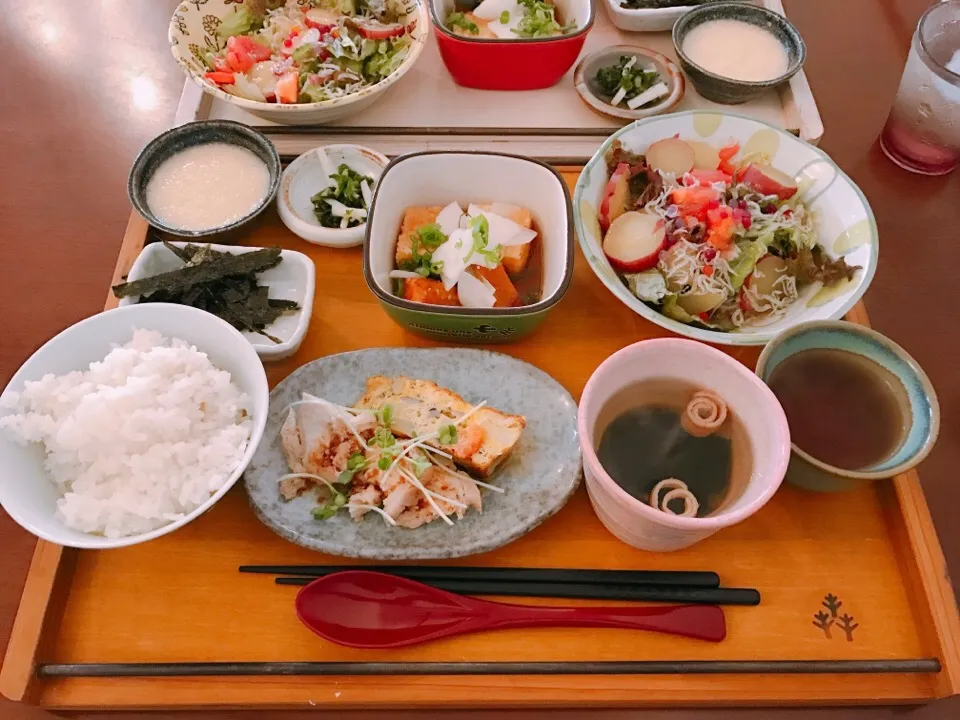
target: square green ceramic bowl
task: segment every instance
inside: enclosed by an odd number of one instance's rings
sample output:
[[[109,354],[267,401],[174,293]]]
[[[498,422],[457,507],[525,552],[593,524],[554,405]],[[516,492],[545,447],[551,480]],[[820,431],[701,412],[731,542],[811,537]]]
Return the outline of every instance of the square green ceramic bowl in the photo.
[[[570,196],[563,178],[549,165],[527,158],[500,153],[429,151],[402,156],[392,161],[382,173],[372,203],[364,245],[364,275],[368,286],[394,321],[416,334],[451,342],[495,343],[517,340],[532,332],[566,293],[572,277],[574,237]],[[520,307],[480,309],[431,305],[409,301],[395,295],[389,274],[395,267],[395,249],[405,209],[412,206],[444,206],[452,201],[462,204],[500,202],[527,207],[533,215],[543,250],[543,291],[541,300],[534,304]]]

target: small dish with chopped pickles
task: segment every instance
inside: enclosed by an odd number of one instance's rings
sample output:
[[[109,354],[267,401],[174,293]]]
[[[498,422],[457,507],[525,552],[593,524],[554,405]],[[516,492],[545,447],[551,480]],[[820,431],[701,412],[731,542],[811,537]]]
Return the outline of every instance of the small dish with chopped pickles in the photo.
[[[684,78],[676,64],[662,54],[643,47],[621,45],[601,49],[584,57],[575,70],[574,81],[578,94],[590,108],[601,114],[625,120],[634,120],[671,111],[683,96],[685,87]]]

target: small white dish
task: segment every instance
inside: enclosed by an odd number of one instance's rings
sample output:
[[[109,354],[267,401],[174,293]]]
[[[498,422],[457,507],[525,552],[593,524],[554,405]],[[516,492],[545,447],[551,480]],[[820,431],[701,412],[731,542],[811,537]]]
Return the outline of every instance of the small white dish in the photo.
[[[328,175],[320,160],[317,150],[322,149],[330,160],[330,164],[334,169],[344,163],[360,174],[373,174],[376,179],[390,162],[385,155],[367,147],[349,144],[335,144],[312,149],[297,157],[282,173],[277,199],[277,208],[282,221],[294,234],[311,243],[329,247],[342,248],[362,245],[366,229],[366,223],[344,229],[323,227],[316,219],[311,198],[326,186]]]
[[[694,4],[675,7],[640,9],[628,9],[621,7],[622,0],[604,0],[609,17],[616,27],[626,31],[635,32],[657,32],[670,31],[677,20],[684,14],[695,8]]]
[[[577,65],[574,75],[575,88],[583,101],[594,111],[608,116],[626,120],[635,120],[669,112],[681,101],[685,90],[685,79],[678,66],[668,58],[660,53],[643,47],[627,45],[618,45],[599,49],[583,57]],[[616,106],[611,104],[612,97],[606,95],[597,82],[596,77],[599,70],[617,64],[622,56],[631,56],[637,59],[639,66],[646,70],[656,70],[661,80],[668,88],[668,93],[651,106],[631,109],[625,101]]]
[[[295,353],[299,348],[306,334],[312,312],[315,289],[315,268],[311,259],[299,252],[288,250],[281,250],[282,263],[257,275],[260,283],[270,288],[269,297],[278,299],[293,300],[301,306],[298,311],[282,315],[266,329],[269,333],[283,342],[278,344],[259,334],[243,331],[242,335],[248,340],[263,361],[271,361],[283,359]],[[183,267],[183,262],[159,241],[148,245],[142,250],[127,276],[127,281],[134,281]],[[262,248],[210,244],[211,248],[216,251],[237,254],[251,252]],[[120,307],[137,304],[139,296],[122,298],[119,303]],[[171,242],[173,246],[182,248],[189,243],[183,242]]]
[[[62,375],[77,370],[86,370],[91,363],[100,361],[116,347],[130,342],[136,329],[154,330],[169,338],[181,339],[206,354],[216,368],[229,372],[232,380],[249,398],[248,410],[252,419],[251,433],[244,455],[222,486],[201,505],[181,518],[149,532],[113,538],[83,532],[69,527],[57,516],[57,502],[62,495],[45,468],[45,452],[39,443],[20,444],[0,431],[0,504],[16,523],[39,538],[67,547],[91,549],[108,549],[134,545],[163,536],[193,521],[219,501],[233,486],[247,467],[262,438],[269,404],[269,389],[263,365],[241,335],[227,323],[213,315],[188,306],[152,303],[120,308],[89,317],[66,329],[48,341],[23,364],[0,395],[0,409],[12,392],[22,392],[27,382],[39,380],[48,374]],[[0,414],[8,414],[12,410],[3,408]]]

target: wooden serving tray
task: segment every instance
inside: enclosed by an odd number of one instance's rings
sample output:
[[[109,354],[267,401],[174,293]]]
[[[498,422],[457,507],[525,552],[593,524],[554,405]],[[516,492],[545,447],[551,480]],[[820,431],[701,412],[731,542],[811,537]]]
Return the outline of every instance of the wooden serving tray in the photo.
[[[233,104],[205,94],[196,83],[187,78],[177,114],[177,124],[193,120],[228,119],[254,126],[268,134],[283,156],[294,156],[322,144],[351,143],[371,146],[390,156],[425,150],[498,150],[538,158],[556,164],[584,165],[609,135],[627,122],[596,113],[583,102],[573,86],[574,65],[555,86],[535,91],[481,91],[457,86],[443,64],[436,43],[430,38],[415,66],[367,110],[325,126],[280,126],[252,115]],[[805,73],[801,70],[787,83],[747,103],[733,107],[720,105],[702,97],[687,79],[685,96],[673,110],[732,111],[788,130],[812,144],[818,144],[825,130]],[[616,45],[631,45],[651,49],[677,61],[670,32],[639,33],[620,30],[610,21],[604,0],[594,0],[595,19],[580,57],[599,49]],[[756,4],[785,15],[782,0],[751,0]]]
[[[561,629],[510,630],[449,639],[403,650],[365,651],[342,648],[314,636],[294,617],[294,588],[274,586],[270,577],[238,574],[239,564],[335,563],[339,560],[287,543],[258,522],[247,503],[242,482],[208,513],[176,532],[139,546],[107,551],[78,551],[38,542],[0,678],[3,695],[53,709],[295,708],[502,707],[772,704],[917,703],[960,692],[960,626],[940,547],[916,476],[912,473],[848,494],[813,494],[785,485],[759,514],[686,550],[667,554],[642,553],[613,538],[593,515],[582,487],[559,514],[520,540],[494,552],[457,561],[469,565],[716,570],[726,586],[757,587],[764,597],[760,607],[728,607],[728,638],[719,645],[620,629]],[[388,319],[361,279],[361,249],[335,250],[310,246],[287,232],[272,209],[245,234],[244,243],[295,248],[315,260],[318,280],[311,328],[300,351],[290,359],[266,366],[272,385],[304,363],[323,355],[376,346],[438,346],[407,333]],[[667,333],[616,302],[589,269],[578,248],[574,278],[569,293],[534,336],[496,349],[540,366],[578,397],[589,375],[604,358],[627,344]],[[126,273],[147,239],[147,224],[133,215],[116,265],[115,280]],[[756,361],[757,348],[722,348],[750,366]],[[866,324],[862,305],[848,319]],[[571,186],[578,173],[564,173]]]

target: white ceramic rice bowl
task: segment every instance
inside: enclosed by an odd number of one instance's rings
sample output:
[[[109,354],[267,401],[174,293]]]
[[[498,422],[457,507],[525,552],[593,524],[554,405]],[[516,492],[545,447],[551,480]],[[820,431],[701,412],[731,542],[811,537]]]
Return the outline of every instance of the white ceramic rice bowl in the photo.
[[[253,347],[237,330],[213,315],[187,306],[156,303],[123,307],[87,318],[68,328],[47,342],[22,365],[0,396],[0,402],[13,391],[21,391],[26,381],[38,380],[48,373],[62,374],[75,370],[84,370],[93,362],[101,360],[116,346],[130,342],[135,329],[156,330],[166,337],[182,339],[208,355],[215,367],[230,372],[232,379],[249,398],[248,410],[252,418],[251,434],[243,457],[221,488],[199,507],[181,519],[147,533],[114,538],[91,534],[68,528],[56,515],[56,505],[60,492],[43,467],[44,451],[40,444],[21,445],[0,430],[0,505],[23,528],[40,538],[64,546],[91,549],[107,549],[133,545],[162,536],[192,521],[211,507],[234,485],[248,465],[261,439],[267,416],[269,390],[264,369]],[[0,415],[10,414],[11,410],[0,408]]]
[[[575,225],[581,248],[591,269],[615,296],[639,315],[677,334],[710,343],[726,345],[764,345],[780,332],[804,321],[841,319],[865,293],[875,273],[879,249],[878,230],[872,210],[862,191],[823,151],[778,128],[753,119],[729,113],[709,111],[688,111],[636,121],[615,133],[604,143],[582,171],[576,186],[573,202]],[[619,140],[629,150],[642,154],[653,142],[679,134],[681,139],[698,140],[720,147],[735,141],[742,147],[737,157],[759,150],[769,153],[774,167],[794,177],[799,186],[802,200],[814,211],[820,243],[831,257],[843,256],[850,265],[862,267],[852,282],[836,295],[828,291],[820,292],[818,283],[808,287],[786,313],[771,321],[729,332],[699,328],[670,319],[634,296],[612,268],[603,252],[597,213],[608,178],[604,157],[614,141]]]
[[[386,89],[394,84],[411,69],[423,50],[429,35],[430,19],[425,2],[418,0],[398,0],[406,8],[408,21],[416,23],[410,52],[396,71],[376,84],[349,95],[320,103],[298,104],[280,104],[254,101],[235,96],[220,89],[203,77],[207,69],[200,58],[202,53],[224,47],[216,33],[216,26],[237,7],[237,0],[192,0],[178,5],[171,19],[168,31],[168,39],[173,56],[187,76],[213,97],[236,106],[261,118],[281,124],[303,125],[328,123],[359,112],[378,100]]]

